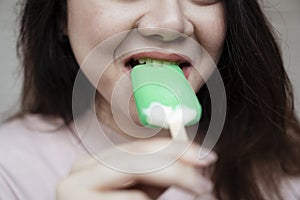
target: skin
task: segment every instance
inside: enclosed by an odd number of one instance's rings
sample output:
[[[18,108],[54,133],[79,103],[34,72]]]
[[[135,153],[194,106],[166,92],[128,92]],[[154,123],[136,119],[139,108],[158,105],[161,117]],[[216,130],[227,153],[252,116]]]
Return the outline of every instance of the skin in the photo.
[[[217,62],[222,52],[223,43],[225,35],[225,28],[223,6],[221,2],[214,0],[166,0],[162,1],[158,0],[136,0],[132,1],[124,0],[114,0],[110,1],[98,0],[89,0],[88,3],[77,0],[68,0],[68,24],[66,32],[70,40],[75,57],[81,66],[87,57],[97,45],[115,35],[136,28],[139,30],[139,34],[135,35],[133,40],[129,37],[125,38],[121,38],[113,52],[105,52],[101,54],[110,54],[118,52],[122,52],[122,49],[133,49],[133,44],[140,43],[139,47],[145,48],[154,44],[164,49],[171,49],[176,51],[180,49],[184,49],[182,53],[190,56],[191,61],[195,63],[200,53],[192,48],[185,38],[181,43],[177,42],[183,35],[191,38],[201,45],[209,54],[214,61]],[[113,59],[117,59],[106,69],[98,84],[98,70],[104,70],[105,66],[89,69],[83,68],[85,74],[94,84],[103,99],[98,106],[106,108],[111,106],[112,94],[118,82],[125,74],[122,63],[122,57]],[[196,92],[204,84],[204,80],[199,75],[194,68],[188,80]],[[112,119],[111,113],[107,112],[106,113],[100,112],[100,119],[113,127],[113,129],[118,130],[117,126],[111,123]],[[129,108],[131,116],[135,122],[139,121],[136,113],[134,100],[130,99]],[[132,88],[125,88],[129,94]],[[175,31],[171,33],[163,29],[167,29]],[[204,69],[202,73],[205,73],[211,69]],[[159,41],[153,38],[158,37],[162,39]],[[194,51],[196,55],[189,55]],[[97,67],[102,60],[99,59]],[[136,39],[139,35],[140,40]]]
[[[193,63],[197,63],[197,52],[194,56],[184,49],[191,49],[186,38],[191,38],[201,44],[215,62],[217,62],[222,52],[222,48],[225,35],[225,28],[223,6],[221,2],[214,0],[92,0],[85,1],[79,0],[68,0],[68,25],[66,29],[77,62],[81,65],[92,50],[100,43],[121,32],[137,28],[137,35],[132,42],[129,34],[115,41],[113,53],[122,52],[122,48],[135,44],[134,40],[138,40],[145,48],[154,44],[159,46],[162,50],[172,48],[183,49],[181,53],[188,55]],[[102,166],[90,158],[84,159],[75,163],[69,175],[59,185],[57,191],[57,199],[61,200],[76,199],[149,199],[155,197],[153,193],[138,189],[132,190],[125,190],[134,183],[141,183],[155,187],[161,187],[166,188],[172,185],[176,185],[196,194],[201,198],[214,198],[211,193],[212,185],[208,178],[194,171],[197,169],[203,169],[214,163],[217,157],[213,152],[203,160],[196,159],[189,156],[199,150],[200,146],[194,143],[194,148],[190,148],[175,164],[155,173],[138,175],[122,173]],[[84,73],[95,85],[101,97],[98,99],[97,106],[99,110],[99,119],[117,132],[122,132],[114,122],[110,109],[112,94],[117,82],[127,73],[121,60],[128,56],[120,53],[120,57],[115,58],[103,74],[99,83],[95,83],[94,75],[104,65],[97,69],[93,68],[83,68]],[[135,148],[135,152],[142,152],[144,148],[154,148],[161,143],[170,142],[170,139],[160,138],[155,140],[143,141],[137,141],[135,145],[129,143],[124,145],[124,148]],[[192,69],[188,80],[196,92],[203,85],[204,81],[197,73],[196,69]],[[136,122],[137,116],[132,98],[129,102],[130,114]],[[163,153],[157,156],[157,160],[169,158],[173,155]],[[188,179],[182,182],[182,177],[178,176],[184,170]],[[124,88],[125,92],[131,92],[129,88]],[[105,176],[105,179],[96,178]],[[127,162],[125,157],[122,162]],[[174,148],[174,155],[177,149]]]
[[[174,185],[194,194],[200,199],[215,199],[212,193],[213,183],[199,171],[209,166],[215,162],[217,158],[215,154],[211,152],[203,159],[194,159],[198,154],[200,149],[199,145],[194,144],[181,156],[179,160],[170,166],[151,173],[139,174],[124,173],[105,166],[100,164],[92,157],[81,158],[74,163],[69,175],[58,183],[56,198],[58,200],[79,200],[88,199],[92,200],[105,199],[109,200],[111,199],[130,200],[134,199],[139,200],[144,200],[155,199],[167,188]],[[141,141],[128,143],[121,146],[122,149],[130,150],[134,149],[143,152],[159,148],[163,145],[169,143],[170,139],[165,138],[146,141]],[[157,156],[155,161],[159,162],[176,156],[177,152],[175,150],[167,153],[162,153]],[[116,159],[116,155],[108,150],[100,153],[111,159]],[[175,143],[175,149],[180,149],[185,144],[181,143]],[[120,162],[127,162],[127,157],[118,158]],[[145,163],[138,163],[139,167],[147,167]],[[147,188],[140,189],[141,184],[146,185]],[[177,176],[183,172],[185,176]]]

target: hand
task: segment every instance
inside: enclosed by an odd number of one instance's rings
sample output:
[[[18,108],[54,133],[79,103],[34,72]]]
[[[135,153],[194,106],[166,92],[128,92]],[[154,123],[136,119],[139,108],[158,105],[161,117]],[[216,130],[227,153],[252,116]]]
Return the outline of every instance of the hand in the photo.
[[[134,173],[127,173],[118,171],[101,164],[92,157],[85,158],[75,162],[69,175],[60,182],[57,189],[57,200],[83,200],[87,199],[92,200],[116,200],[120,199],[125,200],[148,200],[158,195],[153,188],[166,188],[174,185],[197,195],[199,199],[206,196],[211,197],[211,192],[213,187],[211,181],[199,172],[214,163],[217,157],[212,151],[203,159],[198,158],[200,147],[199,145],[193,144],[177,161],[178,154],[178,150],[182,150],[187,145],[182,143],[174,143],[175,147],[167,151],[161,151],[152,162],[162,162],[172,159],[176,160],[173,164],[166,166],[162,169],[149,173],[138,174]],[[171,142],[171,139],[157,139],[153,140],[133,142],[122,145],[121,148],[129,151],[142,152],[150,152],[158,149]],[[108,150],[100,154],[107,159],[117,159],[121,163],[127,164],[131,162],[128,158],[119,156],[115,151]],[[147,162],[140,162],[138,163],[131,163],[132,166],[138,165],[139,169],[143,168],[147,169]]]

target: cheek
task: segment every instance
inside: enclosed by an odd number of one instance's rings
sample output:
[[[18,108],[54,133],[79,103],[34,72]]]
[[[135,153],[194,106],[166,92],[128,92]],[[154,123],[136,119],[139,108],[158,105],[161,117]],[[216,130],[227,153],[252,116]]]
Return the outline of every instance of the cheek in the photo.
[[[95,27],[97,27],[92,20],[94,16],[94,12],[91,11],[89,7],[84,4],[80,4],[79,2],[74,0],[69,2],[73,2],[68,4],[68,35],[72,48],[74,54],[76,58],[79,65],[81,64],[88,53],[92,50],[93,42],[92,43],[95,33]]]
[[[77,0],[70,0],[68,6],[68,28],[67,30],[73,51],[77,60],[80,65],[86,57],[98,44],[102,42],[106,39],[119,33],[131,29],[130,16],[125,17],[114,13],[115,8],[105,3],[98,3],[92,2],[88,4],[86,2]]]
[[[226,33],[226,28],[223,10],[222,6],[211,7],[211,10],[203,10],[199,16],[193,20],[196,22],[194,23],[195,27],[195,35],[196,39],[199,43],[207,52],[214,62],[213,64],[210,58],[204,59],[204,60],[201,66],[202,70],[201,71],[205,74],[205,78],[195,69],[189,79],[189,81],[195,91],[198,91],[205,83],[208,77],[210,76],[219,60],[223,50],[223,46]]]
[[[197,30],[197,36],[201,45],[210,55],[217,64],[220,55],[223,49],[223,45],[225,37],[225,26],[223,22],[221,21],[217,22],[217,21],[212,22],[214,23],[210,23],[206,22],[201,24],[201,30]]]
[[[96,88],[99,78],[98,75],[100,71],[106,70],[105,71],[100,80],[101,86],[97,87],[100,92],[109,100],[113,87],[121,74],[119,71],[113,71],[118,68],[108,67],[102,59],[112,61],[111,57],[113,53],[111,48],[106,48],[98,47],[95,52],[101,51],[101,56],[97,56],[97,59],[94,58],[94,53],[90,54],[95,47],[106,39],[119,33],[130,29],[131,27],[133,17],[128,15],[126,16],[115,14],[114,10],[118,8],[112,7],[109,3],[102,1],[97,3],[93,2],[88,4],[86,2],[79,0],[70,0],[68,3],[68,34],[74,55],[79,65],[82,67],[82,64],[87,58],[89,62],[94,63],[91,67],[82,68],[84,73]],[[90,60],[95,60],[95,63]],[[119,37],[118,40],[122,40]],[[93,56],[86,57],[90,55]]]
[[[122,32],[127,31],[135,27],[137,20],[144,14],[145,10],[145,3],[142,1],[134,3],[126,3],[126,1],[98,0],[91,0],[87,3],[86,1],[80,0],[68,0],[68,32],[71,42],[72,46],[74,50],[79,52],[78,59],[82,62],[85,57],[96,45],[100,43],[106,39],[115,35]]]
[[[217,63],[221,54],[223,49],[223,45],[226,33],[226,29],[224,13],[223,8],[220,3],[220,5],[215,7],[210,10],[203,12],[199,18],[195,20],[196,22],[195,30],[197,39],[201,45],[210,55],[216,63]]]

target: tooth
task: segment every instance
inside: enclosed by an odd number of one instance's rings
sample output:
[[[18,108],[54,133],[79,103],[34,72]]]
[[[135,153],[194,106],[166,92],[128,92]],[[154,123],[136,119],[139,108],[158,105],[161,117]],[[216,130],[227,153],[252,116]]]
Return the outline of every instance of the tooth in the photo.
[[[162,61],[157,60],[153,60],[153,65],[158,66],[156,67],[161,67],[162,65]]]
[[[160,66],[163,67],[164,65],[164,61],[161,61],[161,62]]]
[[[160,65],[160,67],[163,67],[164,65],[164,61],[159,61]]]
[[[143,59],[138,59],[138,62],[141,64],[145,64],[153,66],[156,65],[154,66],[160,67],[174,65],[179,65],[175,62],[171,61],[164,61],[148,58],[141,58]]]
[[[171,64],[172,63],[168,61],[164,61],[163,64],[165,66],[170,66]]]
[[[140,59],[138,60],[140,64],[146,64],[146,59]]]
[[[146,59],[146,64],[148,65],[152,65],[153,60],[151,59]]]

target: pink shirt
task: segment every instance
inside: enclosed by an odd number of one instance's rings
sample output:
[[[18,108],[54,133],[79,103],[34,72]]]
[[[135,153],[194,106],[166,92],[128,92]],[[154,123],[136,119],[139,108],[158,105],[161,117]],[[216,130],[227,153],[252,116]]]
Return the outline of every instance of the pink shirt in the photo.
[[[36,115],[30,115],[22,119],[14,120],[3,125],[0,129],[0,200],[54,200],[56,185],[61,179],[67,175],[75,159],[81,156],[86,155],[86,151],[78,140],[69,129],[64,127],[58,128],[59,121],[47,121]],[[182,191],[172,187],[165,192],[158,200],[184,200],[194,199],[194,195]],[[283,192],[286,200],[300,200],[300,193],[289,191],[299,191],[300,187],[300,183],[299,179],[289,180],[290,185],[283,184]]]
[[[58,128],[61,121],[46,121],[38,115],[30,115],[22,119],[14,120],[3,125],[0,129],[0,200],[55,200],[55,195],[56,185],[61,179],[67,175],[75,159],[87,154],[85,149],[71,131],[66,127]],[[161,200],[174,199],[193,199],[193,195],[179,190],[172,188],[160,197]],[[108,133],[117,138],[112,133]]]
[[[58,129],[54,122],[46,122],[37,116],[28,116],[22,120],[15,120],[6,124],[1,127],[0,132],[0,200],[51,200],[55,199],[55,190],[57,182],[67,174],[74,159],[84,154],[84,150],[68,129],[64,128]]]

